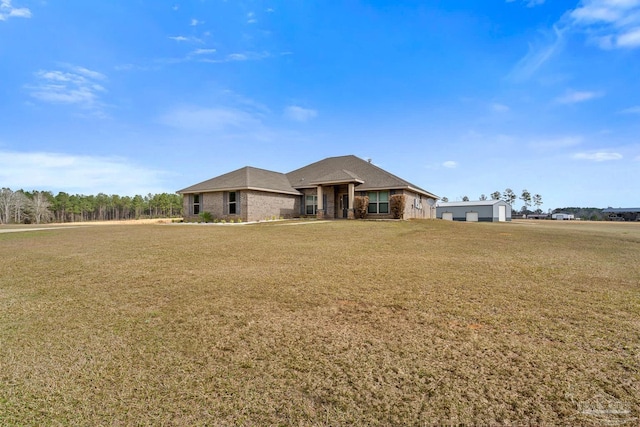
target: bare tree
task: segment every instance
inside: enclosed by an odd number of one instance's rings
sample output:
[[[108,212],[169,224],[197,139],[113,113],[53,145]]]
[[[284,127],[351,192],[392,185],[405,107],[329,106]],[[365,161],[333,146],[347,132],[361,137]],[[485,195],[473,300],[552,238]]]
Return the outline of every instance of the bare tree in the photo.
[[[13,207],[14,223],[22,223],[25,215],[25,211],[28,206],[30,201],[28,197],[24,193],[22,190],[21,190],[14,192]]]
[[[12,209],[15,196],[13,191],[8,188],[2,188],[0,191],[0,224],[5,223],[9,223],[11,219],[11,209]]]
[[[50,208],[51,204],[47,193],[42,191],[35,191],[32,196],[31,205],[33,217],[37,225],[43,222],[49,222],[52,216],[52,213],[49,208]]]
[[[484,201],[488,200],[487,199],[487,196],[485,194],[481,194],[479,200]]]

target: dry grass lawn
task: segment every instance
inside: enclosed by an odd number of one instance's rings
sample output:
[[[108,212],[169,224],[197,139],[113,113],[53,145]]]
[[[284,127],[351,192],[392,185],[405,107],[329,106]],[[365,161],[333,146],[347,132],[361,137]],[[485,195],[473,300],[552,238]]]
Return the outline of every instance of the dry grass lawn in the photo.
[[[532,222],[501,224],[472,224],[437,221],[381,222],[337,221],[289,227],[282,222],[242,226],[182,225],[133,225],[97,226],[0,234],[0,425],[433,425],[444,424],[525,425],[600,425],[615,422],[628,425],[640,424],[640,223]]]

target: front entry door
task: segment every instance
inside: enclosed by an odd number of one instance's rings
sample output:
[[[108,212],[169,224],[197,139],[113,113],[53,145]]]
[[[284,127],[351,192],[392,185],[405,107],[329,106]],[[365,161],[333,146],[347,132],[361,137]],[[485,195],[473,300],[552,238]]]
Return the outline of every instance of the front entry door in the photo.
[[[341,203],[342,207],[342,217],[344,218],[348,218],[348,214],[349,200],[348,195],[342,195]]]

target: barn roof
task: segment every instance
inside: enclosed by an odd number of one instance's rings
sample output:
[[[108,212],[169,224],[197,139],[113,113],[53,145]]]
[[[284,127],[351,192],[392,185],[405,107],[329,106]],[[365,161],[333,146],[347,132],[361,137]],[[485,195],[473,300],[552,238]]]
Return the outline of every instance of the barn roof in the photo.
[[[602,213],[640,213],[640,208],[606,208],[608,209],[603,209]]]
[[[502,200],[481,200],[479,201],[466,201],[444,202],[438,202],[437,207],[453,207],[474,206],[490,206],[498,204],[508,204]]]

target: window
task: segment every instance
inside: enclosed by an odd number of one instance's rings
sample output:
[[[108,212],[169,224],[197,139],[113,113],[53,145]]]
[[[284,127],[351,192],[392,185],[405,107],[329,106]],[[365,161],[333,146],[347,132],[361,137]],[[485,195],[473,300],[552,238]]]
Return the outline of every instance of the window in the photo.
[[[236,202],[237,196],[237,192],[229,192],[228,199],[228,213],[231,215],[235,215],[237,212],[237,200]]]
[[[315,195],[307,195],[305,198],[305,213],[308,215],[316,215],[317,211],[317,196]]]
[[[380,214],[385,214],[389,213],[389,191],[377,191],[375,192],[369,192],[368,195],[369,198],[368,213],[373,214],[379,213]]]
[[[192,199],[192,211],[194,215],[198,215],[200,212],[200,194],[193,194]]]

